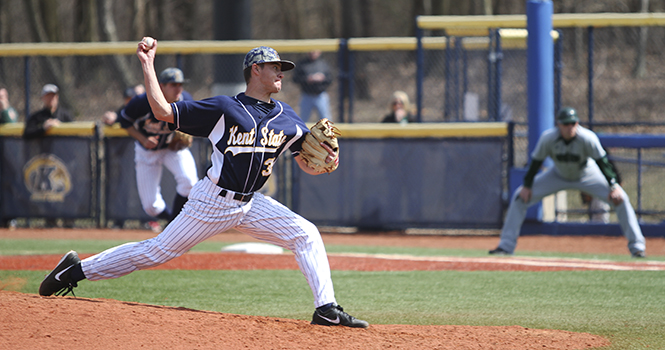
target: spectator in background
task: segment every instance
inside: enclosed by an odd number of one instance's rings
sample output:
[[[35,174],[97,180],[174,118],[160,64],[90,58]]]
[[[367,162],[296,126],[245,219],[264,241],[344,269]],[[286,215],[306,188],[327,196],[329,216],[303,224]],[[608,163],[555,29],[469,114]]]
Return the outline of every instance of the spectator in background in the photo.
[[[0,124],[12,123],[16,123],[18,119],[18,114],[14,108],[11,105],[8,98],[8,91],[4,88],[0,88]]]
[[[102,117],[102,122],[107,125],[110,126],[118,122],[117,118],[122,110],[133,97],[141,94],[145,93],[145,88],[141,83],[132,87],[127,87],[123,92],[123,103],[121,107],[116,111],[106,111]]]
[[[390,113],[386,115],[382,121],[382,123],[396,123],[405,124],[417,121],[411,111],[412,107],[411,107],[408,95],[402,91],[395,91],[393,94],[390,105]]]
[[[29,139],[43,137],[48,130],[55,126],[59,126],[61,122],[71,122],[73,119],[71,113],[59,105],[59,88],[53,84],[45,84],[41,93],[41,98],[44,108],[34,113],[27,118],[23,136],[24,138]]]
[[[35,139],[44,137],[46,132],[53,127],[58,126],[63,122],[71,122],[73,119],[71,113],[67,110],[61,107],[59,103],[59,88],[53,84],[47,84],[42,88],[41,97],[44,107],[40,110],[34,113],[27,118],[23,136],[26,139]],[[53,218],[47,218],[46,223],[46,227],[58,227],[57,219]],[[63,225],[65,227],[70,228],[74,226],[74,220],[70,219],[65,219]]]
[[[331,85],[333,78],[330,67],[321,57],[321,50],[313,50],[308,53],[306,58],[298,62],[294,71],[294,80],[300,87],[302,93],[300,100],[300,116],[303,121],[308,122],[313,108],[316,108],[320,119],[326,118],[332,121],[329,96],[326,90]]]
[[[12,123],[16,123],[18,119],[18,114],[14,108],[10,105],[8,97],[8,91],[4,88],[0,88],[0,125]],[[16,219],[10,219],[6,220],[0,218],[0,227],[8,227],[12,229],[16,228]]]

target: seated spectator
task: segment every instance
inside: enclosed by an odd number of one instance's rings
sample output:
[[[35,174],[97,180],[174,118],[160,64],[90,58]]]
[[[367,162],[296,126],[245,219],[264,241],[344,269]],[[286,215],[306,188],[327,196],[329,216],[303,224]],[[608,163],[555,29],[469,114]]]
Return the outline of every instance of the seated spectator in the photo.
[[[27,118],[23,136],[24,138],[29,139],[43,137],[48,130],[55,126],[59,126],[61,122],[71,122],[73,119],[70,112],[59,105],[59,89],[56,85],[50,84],[45,84],[41,93],[41,98],[44,107],[40,110],[34,113]]]
[[[405,92],[401,91],[394,91],[390,106],[390,113],[386,115],[382,121],[382,123],[396,123],[405,124],[413,122],[417,122],[414,116],[411,112],[411,107],[408,96]]]
[[[18,119],[18,114],[14,108],[11,105],[8,98],[8,91],[4,88],[0,88],[0,124],[12,123],[16,123]]]
[[[16,123],[18,119],[18,114],[14,108],[10,105],[8,97],[8,91],[4,88],[0,88],[0,125],[12,123]],[[16,228],[16,219],[0,219],[0,227],[8,227],[12,229]]]

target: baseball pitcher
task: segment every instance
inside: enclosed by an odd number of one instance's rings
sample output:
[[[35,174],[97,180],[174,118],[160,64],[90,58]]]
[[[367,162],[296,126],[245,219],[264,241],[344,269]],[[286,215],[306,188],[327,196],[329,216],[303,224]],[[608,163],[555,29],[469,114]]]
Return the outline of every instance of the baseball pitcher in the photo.
[[[271,174],[278,156],[285,152],[290,152],[301,169],[308,174],[316,175],[334,171],[338,164],[339,152],[336,141],[337,129],[328,121],[317,124],[311,132],[290,106],[270,97],[281,90],[284,71],[294,69],[294,62],[281,59],[275,50],[269,47],[257,47],[248,52],[244,60],[243,70],[247,86],[246,91],[235,96],[218,96],[198,101],[183,101],[169,103],[161,92],[154,68],[154,60],[157,44],[149,48],[141,41],[137,50],[144,74],[147,95],[153,112],[158,120],[168,122],[170,127],[192,135],[208,138],[214,147],[211,157],[212,164],[205,177],[194,186],[182,211],[157,237],[140,242],[125,244],[108,250],[79,262],[77,254],[73,251],[65,255],[56,267],[42,282],[39,293],[45,295],[71,291],[84,277],[91,281],[121,277],[134,271],[159,265],[183,254],[205,239],[234,228],[255,238],[291,250],[313,293],[315,309],[311,323],[319,325],[367,328],[369,324],[346,313],[335,299],[329,264],[321,236],[315,225],[273,199],[258,192]]]

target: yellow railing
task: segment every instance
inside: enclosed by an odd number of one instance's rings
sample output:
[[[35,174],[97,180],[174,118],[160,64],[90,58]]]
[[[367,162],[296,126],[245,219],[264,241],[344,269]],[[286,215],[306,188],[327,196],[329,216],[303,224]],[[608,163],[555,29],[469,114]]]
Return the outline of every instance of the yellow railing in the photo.
[[[78,122],[73,122],[63,123],[59,126],[49,129],[46,134],[48,136],[93,136],[95,131],[95,122]],[[21,137],[24,129],[24,123],[14,123],[10,124],[0,125],[0,136],[10,136]]]
[[[302,53],[317,49],[327,52],[338,51],[341,39],[307,39],[293,40],[242,40],[226,41],[204,40],[180,41],[158,41],[160,54],[244,54],[252,48],[263,45],[273,47],[281,52]],[[526,15],[495,15],[493,16],[418,16],[417,21],[419,28],[430,30],[446,29],[448,35],[461,36],[485,36],[488,28],[502,28],[502,39],[514,42],[514,45],[520,45],[526,39]],[[53,43],[16,43],[0,44],[0,56],[59,56],[130,55],[135,53],[138,42],[130,41],[117,42]],[[554,14],[552,20],[554,28],[574,27],[647,26],[665,26],[665,13],[600,13],[596,14]],[[413,37],[373,37],[371,38],[349,38],[348,43],[349,49],[358,51],[411,50],[416,49],[417,39]],[[428,37],[423,39],[423,46],[427,49],[438,49],[445,48],[447,43],[444,37]],[[486,47],[488,43],[485,38],[475,38],[479,40],[464,42],[478,47]]]
[[[405,125],[390,123],[340,123],[336,124],[342,134],[340,138],[369,138],[373,139],[382,138],[435,138],[458,137],[502,137],[508,134],[507,124],[503,122],[482,122],[480,123],[452,123],[430,124],[413,123]],[[52,128],[47,132],[46,136],[94,136],[95,122],[68,122]],[[21,137],[24,129],[24,123],[0,125],[0,136],[8,136]],[[126,130],[115,125],[110,127],[105,125],[101,129],[101,137],[128,137]]]
[[[552,17],[552,24],[554,28],[575,27],[598,27],[631,26],[637,27],[644,26],[665,26],[665,13],[598,13],[596,14],[554,14]],[[493,16],[418,16],[417,20],[417,24],[419,28],[431,30],[444,29],[457,29],[464,28],[469,30],[473,29],[502,28],[526,28],[527,20],[526,15],[495,15]]]
[[[391,123],[368,123],[336,124],[342,134],[339,138],[353,138],[370,139],[393,138],[418,138],[483,137],[500,137],[507,136],[508,132],[507,123],[501,122],[485,122],[481,123],[450,123],[430,124],[414,123],[403,125]]]
[[[325,52],[335,52],[339,50],[340,39],[316,39],[314,40],[260,40],[218,41],[159,41],[158,46],[159,54],[244,54],[251,49],[258,46],[270,46],[282,53],[304,53],[316,48]],[[47,56],[65,56],[132,55],[136,52],[137,42],[89,42],[87,43],[18,43],[0,44],[0,57]],[[417,37],[382,37],[380,38],[352,38],[348,40],[348,48],[353,51],[402,51],[417,50]],[[525,47],[527,32],[523,29],[500,29],[504,47],[515,48]],[[422,42],[425,49],[445,49],[448,43],[446,37],[425,37]],[[489,41],[488,37],[469,37],[464,40],[465,49],[483,49],[488,47]],[[464,31],[457,34],[461,36],[480,33]],[[553,31],[552,35],[555,40],[558,34]]]

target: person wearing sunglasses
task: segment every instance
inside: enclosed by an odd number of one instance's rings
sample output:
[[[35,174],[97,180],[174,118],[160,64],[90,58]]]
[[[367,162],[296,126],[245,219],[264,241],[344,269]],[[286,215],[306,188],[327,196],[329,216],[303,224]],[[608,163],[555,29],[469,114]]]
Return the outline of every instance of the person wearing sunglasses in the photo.
[[[597,135],[592,131],[579,125],[579,120],[576,110],[567,106],[557,112],[556,119],[557,126],[544,132],[540,137],[532,154],[532,160],[522,185],[514,193],[505,218],[498,247],[488,252],[493,255],[512,255],[516,247],[521,227],[526,215],[527,208],[549,195],[563,190],[572,189],[580,190],[608,203],[614,208],[624,236],[628,241],[628,248],[633,258],[645,258],[645,240],[628,196],[617,181],[617,175],[609,161]],[[549,156],[555,165],[538,174],[543,163]]]

